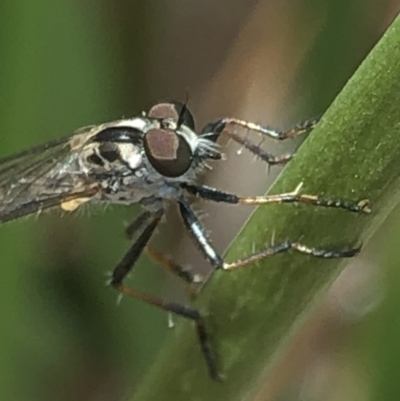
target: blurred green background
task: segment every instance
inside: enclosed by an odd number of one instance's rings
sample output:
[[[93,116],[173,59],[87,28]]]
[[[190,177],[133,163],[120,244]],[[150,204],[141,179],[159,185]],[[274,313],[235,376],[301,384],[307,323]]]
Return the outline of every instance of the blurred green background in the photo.
[[[157,101],[168,99],[185,100],[187,95],[199,127],[221,116],[230,115],[284,127],[324,111],[400,10],[400,0],[291,0],[191,1],[183,0],[155,1],[80,1],[76,0],[21,2],[0,2],[0,155],[6,155],[45,141],[70,134],[78,127],[137,114]],[[122,231],[138,212],[134,206],[85,209],[69,216],[55,212],[14,222],[0,228],[2,287],[0,294],[0,400],[123,400],[134,392],[147,368],[153,363],[168,328],[168,316],[145,305],[125,299],[116,307],[117,295],[105,285],[106,273],[114,267],[130,244]],[[398,312],[400,280],[397,245],[400,224],[397,212],[370,244],[363,255],[343,273],[320,308],[301,331],[293,346],[258,395],[258,400],[365,400],[400,399],[397,376],[400,357]],[[236,154],[236,148],[229,147],[233,159],[221,168],[216,168],[205,178],[209,183],[240,193],[263,193],[276,172],[267,175],[264,166]],[[207,267],[185,236],[172,209],[171,216],[161,228],[155,241],[157,247],[196,271],[205,272]],[[137,287],[176,300],[185,300],[178,283],[143,257],[129,280]],[[210,215],[205,220],[217,247],[222,251],[250,212],[200,205]],[[293,148],[293,144],[280,146],[267,142],[268,148],[278,152]]]

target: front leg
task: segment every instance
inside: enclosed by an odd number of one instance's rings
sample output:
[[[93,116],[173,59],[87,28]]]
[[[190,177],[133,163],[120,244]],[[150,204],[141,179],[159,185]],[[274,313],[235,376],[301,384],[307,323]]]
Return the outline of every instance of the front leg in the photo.
[[[238,126],[258,133],[265,137],[267,137],[278,140],[284,140],[295,137],[313,129],[319,121],[319,118],[310,119],[301,123],[286,131],[282,131],[258,124],[234,118],[223,118],[215,122],[207,124],[203,129],[200,135],[200,137],[215,141],[221,136],[224,135],[231,139],[245,148],[257,157],[265,162],[270,166],[274,165],[285,164],[293,158],[293,154],[288,154],[276,156],[266,151],[259,146],[242,135],[228,128]]]

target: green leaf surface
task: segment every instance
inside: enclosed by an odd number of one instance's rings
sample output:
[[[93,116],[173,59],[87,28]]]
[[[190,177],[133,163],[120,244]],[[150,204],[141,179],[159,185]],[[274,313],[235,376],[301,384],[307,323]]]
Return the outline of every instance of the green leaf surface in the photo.
[[[259,207],[249,220],[228,251],[227,260],[232,261],[270,245],[273,235],[276,243],[289,238],[317,248],[338,249],[353,247],[360,239],[365,241],[397,202],[400,172],[400,150],[400,17],[392,26],[364,62],[323,117],[321,122],[301,147],[295,159],[284,170],[269,192],[275,194],[294,190],[302,182],[302,193],[355,200],[370,199],[373,211],[372,215],[362,215],[339,210],[302,205],[275,205]],[[217,271],[203,291],[196,304],[206,316],[221,370],[227,377],[223,383],[213,382],[208,375],[191,323],[183,322],[171,332],[169,338],[148,376],[144,379],[133,400],[137,401],[164,400],[243,400],[252,395],[279,356],[298,325],[306,316],[345,265],[343,260],[323,260],[291,252],[274,257],[252,266],[231,272]]]

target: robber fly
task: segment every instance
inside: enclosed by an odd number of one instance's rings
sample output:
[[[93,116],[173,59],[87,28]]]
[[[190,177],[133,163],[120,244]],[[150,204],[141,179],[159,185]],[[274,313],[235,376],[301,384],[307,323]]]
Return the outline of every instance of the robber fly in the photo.
[[[301,194],[297,191],[288,193],[250,198],[242,197],[207,186],[197,184],[197,179],[207,162],[221,160],[222,156],[217,140],[222,135],[229,137],[269,165],[284,164],[291,159],[292,155],[274,156],[237,133],[233,128],[240,127],[257,132],[263,136],[281,140],[294,137],[314,127],[318,120],[311,120],[284,132],[234,118],[223,118],[207,125],[196,135],[193,117],[185,104],[171,102],[157,104],[139,117],[124,119],[79,129],[70,137],[57,140],[0,160],[0,223],[49,209],[59,208],[69,213],[89,202],[98,203],[140,204],[144,211],[127,227],[127,232],[132,241],[131,247],[115,268],[111,276],[110,285],[120,292],[191,320],[195,323],[199,342],[211,376],[215,379],[220,378],[210,344],[208,332],[202,316],[196,309],[167,301],[124,285],[124,280],[144,249],[160,263],[174,272],[189,285],[193,285],[194,276],[156,251],[148,248],[147,244],[163,215],[167,202],[172,201],[177,203],[184,223],[195,243],[214,269],[231,270],[289,250],[324,258],[343,258],[355,256],[359,251],[359,247],[343,251],[323,250],[308,247],[297,242],[286,241],[270,247],[232,263],[226,263],[210,242],[200,221],[191,207],[191,198],[196,196],[214,202],[257,205],[279,203],[302,203],[343,209],[353,212],[369,213],[368,202],[364,200],[357,203],[336,199],[323,199],[317,196]]]

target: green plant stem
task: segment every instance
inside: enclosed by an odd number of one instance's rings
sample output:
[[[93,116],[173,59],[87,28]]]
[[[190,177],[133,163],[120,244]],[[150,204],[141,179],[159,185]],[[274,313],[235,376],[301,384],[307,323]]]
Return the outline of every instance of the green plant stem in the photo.
[[[321,122],[301,147],[295,159],[285,169],[269,192],[278,193],[294,190],[299,183],[303,183],[302,193],[357,200],[369,197],[373,210],[371,215],[361,215],[339,210],[302,205],[278,205],[259,207],[242,230],[227,253],[227,260],[232,261],[268,245],[275,233],[275,243],[290,238],[311,246],[330,249],[351,247],[361,238],[365,240],[393,206],[397,203],[400,172],[400,19],[399,17],[364,62],[326,113]],[[168,341],[134,397],[135,401],[166,400],[242,400],[254,393],[302,319],[337,276],[345,264],[342,260],[323,260],[290,252],[276,256],[256,265],[231,272],[217,271],[202,293],[196,305],[206,315],[221,368],[227,378],[223,383],[213,382],[209,377],[191,323],[183,322],[170,332]]]

